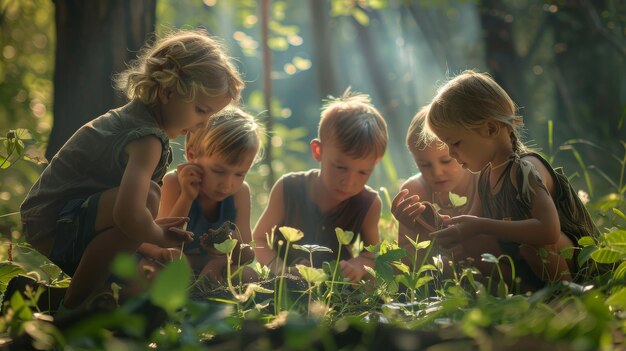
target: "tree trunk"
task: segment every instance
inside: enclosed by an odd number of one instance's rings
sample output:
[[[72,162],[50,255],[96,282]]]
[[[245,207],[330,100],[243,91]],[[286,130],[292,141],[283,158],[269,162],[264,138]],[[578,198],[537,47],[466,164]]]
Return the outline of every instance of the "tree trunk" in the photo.
[[[125,0],[55,0],[56,9],[55,13],[57,40],[54,80],[54,122],[45,157],[50,159],[79,127],[107,111],[124,103],[124,98],[113,91],[111,77],[126,68],[125,64],[134,58],[146,39],[147,35],[153,31],[156,18],[156,0],[129,1]]]
[[[498,0],[482,0],[480,7],[480,20],[484,37],[486,65],[489,72],[493,77],[511,97],[516,104],[524,108],[524,114],[531,114],[526,91],[526,83],[524,80],[524,66],[522,61],[515,49],[513,30],[513,17],[508,11],[504,1]]]
[[[318,90],[320,97],[324,98],[330,94],[339,95],[340,91],[337,91],[336,77],[333,48],[331,40],[331,29],[329,28],[329,18],[328,11],[326,6],[327,2],[318,0],[309,0],[310,8],[312,19],[310,22],[312,26],[313,46],[313,67],[312,67],[317,84]]]
[[[272,164],[273,162],[271,136],[273,133],[273,125],[274,123],[272,111],[272,100],[273,96],[272,83],[272,59],[271,50],[269,46],[269,28],[271,4],[271,0],[261,0],[261,25],[263,72],[263,86],[264,102],[267,113],[266,130],[268,137],[267,147],[265,149],[265,158],[264,162],[268,165],[268,173],[266,180],[269,189],[274,183],[275,178]]]

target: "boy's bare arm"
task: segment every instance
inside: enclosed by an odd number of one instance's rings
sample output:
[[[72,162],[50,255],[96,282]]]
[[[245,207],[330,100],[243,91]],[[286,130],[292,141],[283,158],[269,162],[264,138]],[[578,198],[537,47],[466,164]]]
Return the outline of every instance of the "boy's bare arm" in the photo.
[[[182,164],[177,167],[177,171],[166,174],[163,182],[159,213],[158,217],[173,217],[180,216],[187,217],[190,211],[193,203],[199,193],[202,170],[199,166],[192,164]]]
[[[275,273],[277,273],[278,267],[282,267],[282,260],[278,258],[276,252],[270,247],[268,247],[267,239],[267,235],[270,235],[274,227],[283,223],[285,210],[284,207],[283,187],[282,180],[279,180],[273,188],[270,194],[270,198],[267,206],[257,223],[253,231],[252,236],[256,244],[255,253],[257,260],[262,264],[266,265]]]
[[[237,228],[236,234],[238,242],[235,254],[237,254],[232,258],[235,264],[243,263],[251,261],[254,259],[254,252],[248,247],[242,249],[241,244],[250,244],[252,237],[250,222],[251,195],[248,184],[245,181],[238,192],[234,196],[234,205],[236,209],[236,213],[235,224]],[[241,258],[241,262],[239,262],[239,258]]]
[[[235,224],[239,230],[240,238],[236,238],[240,243],[244,243],[248,244],[252,239],[251,227],[250,222],[251,201],[251,197],[250,190],[248,185],[245,181],[241,187],[241,188],[234,196],[234,202],[236,210],[236,215]]]

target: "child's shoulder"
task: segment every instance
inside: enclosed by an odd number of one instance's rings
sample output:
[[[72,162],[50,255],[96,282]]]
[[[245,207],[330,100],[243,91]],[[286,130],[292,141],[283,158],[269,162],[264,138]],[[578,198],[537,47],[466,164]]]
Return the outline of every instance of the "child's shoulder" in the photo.
[[[422,198],[430,198],[431,190],[424,179],[420,173],[409,178],[402,184],[401,189],[405,189],[409,191],[409,195],[418,195]]]
[[[178,182],[178,173],[176,169],[175,169],[166,173],[164,177],[163,178],[163,187],[169,186],[168,187],[174,186],[178,187],[179,183]]]
[[[281,176],[276,183],[276,185],[280,184],[281,186],[285,187],[291,187],[295,186],[308,188],[312,184],[312,180],[316,179],[319,175],[319,169],[309,169],[311,170],[303,171],[290,172]]]

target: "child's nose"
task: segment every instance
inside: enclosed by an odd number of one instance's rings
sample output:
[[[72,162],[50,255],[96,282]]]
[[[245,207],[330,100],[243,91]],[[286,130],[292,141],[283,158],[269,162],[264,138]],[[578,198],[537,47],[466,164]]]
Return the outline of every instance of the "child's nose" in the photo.
[[[353,182],[353,175],[351,174],[347,174],[341,178],[340,183],[342,186],[346,188],[351,186]]]
[[[442,175],[443,173],[443,167],[439,165],[433,165],[433,174],[436,176]]]

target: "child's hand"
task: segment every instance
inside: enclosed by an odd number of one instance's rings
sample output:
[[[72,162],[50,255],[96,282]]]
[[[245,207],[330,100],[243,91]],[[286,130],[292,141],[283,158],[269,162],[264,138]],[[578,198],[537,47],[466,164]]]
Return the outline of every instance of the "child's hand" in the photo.
[[[414,231],[417,232],[421,231],[424,226],[420,218],[421,214],[426,210],[426,206],[419,201],[419,195],[413,195],[407,198],[408,193],[408,189],[403,189],[395,196],[392,202],[391,212],[394,216],[401,224]],[[432,230],[429,224],[429,228],[426,229]]]
[[[204,171],[199,165],[191,163],[184,163],[177,166],[177,178],[180,186],[181,196],[182,196],[190,200],[194,199],[198,196]]]
[[[187,217],[165,217],[156,219],[155,223],[161,227],[163,235],[162,241],[158,246],[165,247],[176,247],[181,246],[182,243],[187,242],[191,242],[193,239],[193,233],[185,230],[186,224],[190,219]]]
[[[358,282],[365,273],[365,269],[363,268],[363,264],[358,261],[359,260],[352,259],[348,260],[342,260],[339,262],[342,273],[344,277],[349,279],[352,283]]]
[[[452,252],[458,257],[461,252],[462,241],[469,239],[477,234],[479,234],[472,228],[480,228],[479,222],[480,218],[475,216],[467,215],[458,216],[450,218],[446,218],[443,223],[446,227],[445,228],[430,234],[431,238],[436,239],[437,244],[443,249]]]

